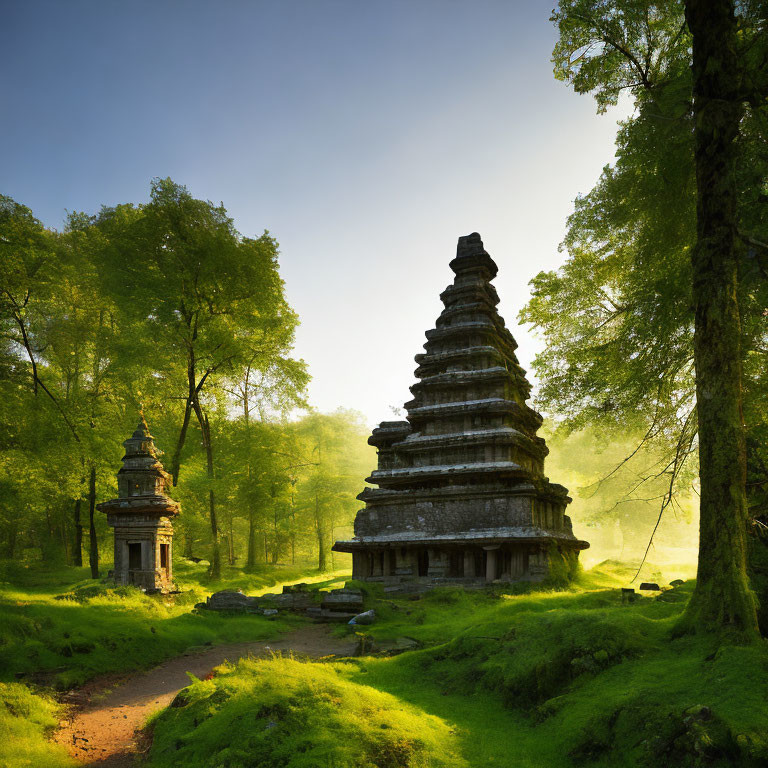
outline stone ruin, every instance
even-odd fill
[[[114,582],[120,585],[134,585],[149,592],[168,592],[174,590],[172,571],[172,547],[173,529],[171,521],[180,511],[180,504],[172,499],[164,492],[171,477],[164,471],[146,421],[143,414],[135,431],[124,443],[123,467],[117,472],[119,498],[98,504],[96,508],[107,514],[108,524],[114,528]]]
[[[240,590],[225,590],[217,592],[207,597],[206,602],[195,604],[195,610],[207,610],[228,613],[254,613],[270,616],[282,611],[295,612],[320,621],[346,621],[357,616],[363,611],[364,601],[362,592],[358,589],[346,587],[327,591],[313,590],[307,582],[284,586],[282,593],[268,593],[258,596],[247,596]]]
[[[543,418],[526,404],[531,388],[515,355],[517,344],[495,308],[500,300],[491,282],[498,270],[477,233],[459,238],[456,258],[449,263],[456,279],[440,296],[445,307],[434,328],[426,333],[425,353],[415,356],[417,382],[410,388],[414,398],[405,405],[408,421],[385,421],[374,429],[368,443],[378,448],[378,466],[366,481],[380,487],[366,488],[358,497],[366,506],[356,514],[353,539],[335,542],[334,550],[353,554],[353,578],[395,584],[402,582],[479,584],[496,581],[543,581],[556,561],[568,568],[590,544],[575,537],[565,509],[571,500],[565,487],[550,482],[544,474],[544,459],[548,452],[544,439],[536,435]]]

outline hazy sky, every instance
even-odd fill
[[[97,211],[102,204],[146,201],[152,176],[170,176],[197,196],[225,204],[242,234],[253,236],[267,228],[281,243],[281,269],[290,301],[302,319],[295,352],[308,362],[312,376],[310,401],[323,411],[342,406],[360,409],[371,423],[388,418],[409,398],[417,354],[442,307],[437,296],[453,278],[448,266],[459,236],[477,230],[499,266],[500,311],[518,341],[520,362],[527,368],[540,343],[515,321],[529,294],[528,282],[539,270],[555,268],[565,256],[557,251],[574,197],[591,189],[605,163],[612,162],[617,113],[597,117],[592,98],[576,95],[552,76],[550,58],[556,32],[548,20],[554,0],[354,0],[80,1],[0,0],[0,191],[25,204],[49,226],[61,227],[67,210]]]

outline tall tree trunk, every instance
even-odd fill
[[[83,563],[82,556],[82,550],[83,528],[81,521],[81,499],[79,498],[75,500],[74,511],[74,534],[73,557],[73,564],[77,567],[82,567]]]
[[[90,468],[89,485],[89,563],[91,571],[91,577],[95,579],[99,577],[98,548],[95,524],[96,484],[96,469],[93,463]]]
[[[247,569],[253,569],[256,565],[256,537],[255,514],[253,508],[249,504],[248,513],[249,529],[248,536],[247,559]]]
[[[318,546],[318,567],[321,572],[327,571],[327,552],[324,520],[321,517],[319,497],[316,493],[315,516],[316,527]]]
[[[212,485],[209,489],[209,517],[212,541],[212,552],[209,572],[209,576],[213,581],[221,578],[221,561],[219,535],[216,512],[215,495]],[[207,475],[209,482],[213,482],[215,476],[214,469],[212,444],[210,430],[210,425],[207,415],[203,413],[202,407],[196,396],[192,406],[198,420],[202,435],[203,444],[206,456]]]
[[[745,487],[746,467],[741,386],[740,321],[737,294],[737,207],[735,176],[736,140],[743,108],[738,92],[740,85],[733,0],[686,0],[686,17],[692,36],[693,60],[692,66],[695,127],[695,162],[697,181],[697,242],[692,254],[695,319],[694,352],[696,379],[701,491],[700,510],[700,540],[697,584],[682,625],[693,631],[730,631],[746,639],[758,637],[755,599],[749,587],[746,569],[746,537],[747,507]]]
[[[188,559],[194,556],[193,547],[193,540],[191,535],[189,531],[184,531],[184,547],[183,556]]]

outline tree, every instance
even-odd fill
[[[696,239],[696,166],[694,162],[694,135],[699,132],[691,101],[690,37],[681,2],[651,4],[633,0],[606,2],[576,0],[562,3],[552,16],[561,34],[554,53],[556,75],[571,82],[577,91],[595,93],[599,109],[616,102],[623,89],[634,95],[636,112],[619,130],[616,166],[605,169],[599,184],[585,198],[578,199],[565,242],[570,257],[560,273],[539,275],[534,281],[534,297],[521,316],[543,328],[550,346],[535,362],[544,379],[542,401],[553,410],[562,410],[570,427],[598,424],[619,429],[642,426],[645,441],[655,440],[669,445],[669,462],[662,469],[674,483],[686,461],[695,451],[699,414],[695,411],[694,330],[697,315],[692,311],[696,262],[690,259]],[[766,293],[762,255],[753,243],[761,240],[762,202],[753,179],[765,177],[766,159],[756,146],[765,134],[764,102],[753,98],[733,142],[732,160],[738,187],[738,248],[734,248],[743,277],[735,298],[741,314],[741,338],[731,335],[731,344],[741,344],[743,360],[764,344]],[[743,83],[756,81],[765,46],[760,33],[760,7],[744,4],[738,21]],[[762,373],[747,365],[746,393],[766,392]],[[722,614],[720,626],[742,626],[748,636],[749,622]],[[701,466],[701,479],[718,471],[704,461]],[[723,512],[738,521],[740,512],[733,506]],[[739,564],[738,543],[731,559]],[[743,103],[746,89],[735,95]],[[742,585],[742,602],[750,600]]]
[[[303,451],[308,466],[298,486],[298,505],[303,516],[316,537],[318,567],[321,572],[328,570],[331,564],[331,548],[336,528],[341,525],[348,525],[354,516],[357,505],[355,497],[362,490],[360,479],[371,466],[370,449],[366,450],[364,441],[367,431],[359,415],[349,411],[340,410],[332,414],[311,413],[296,426],[304,446]]]
[[[732,0],[686,0],[686,17],[692,37],[693,104],[697,192],[697,239],[692,255],[695,316],[694,349],[698,422],[701,496],[700,509],[700,545],[696,589],[687,610],[687,622],[693,627],[729,627],[746,636],[758,634],[756,603],[748,584],[746,531],[747,519],[745,440],[743,426],[737,238],[736,142],[744,109],[735,15]]]
[[[216,475],[210,407],[226,394],[217,383],[238,378],[248,365],[265,371],[277,356],[287,356],[298,320],[285,300],[277,264],[277,242],[266,233],[257,239],[241,237],[223,206],[193,198],[186,188],[165,179],[153,181],[150,204],[136,208],[129,206],[102,210],[96,222],[107,238],[104,267],[108,288],[121,304],[144,327],[144,332],[168,358],[169,367],[166,373],[182,390],[183,412],[171,464],[172,477],[177,484],[190,420],[193,414],[199,428],[208,478],[208,512],[211,542],[211,578],[219,578],[221,568],[219,534],[214,485]]]

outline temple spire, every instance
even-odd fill
[[[367,481],[380,487],[366,489],[357,497],[367,505],[356,517],[354,539],[335,543],[335,550],[352,552],[354,578],[373,578],[394,581],[422,578],[432,583],[442,579],[541,580],[547,576],[553,545],[559,556],[574,563],[577,552],[589,545],[575,538],[565,509],[570,500],[565,487],[550,482],[544,474],[545,442],[537,433],[543,418],[526,403],[531,387],[515,355],[516,342],[496,310],[499,298],[491,282],[499,270],[476,232],[458,239],[456,257],[449,262],[456,278],[441,294],[444,307],[433,328],[426,332],[425,352],[416,356],[416,383],[410,388],[414,398],[405,404],[408,421],[382,422],[368,441],[378,449],[378,465]]]
[[[130,437],[123,442],[125,453],[122,459],[122,466],[118,472],[118,498],[98,504],[99,510],[106,513],[109,525],[114,528],[115,566],[113,576],[118,584],[133,584],[149,591],[170,591],[173,587],[171,549],[173,530],[171,521],[180,511],[180,505],[165,493],[170,479],[158,458],[158,451],[142,410],[139,421]]]

